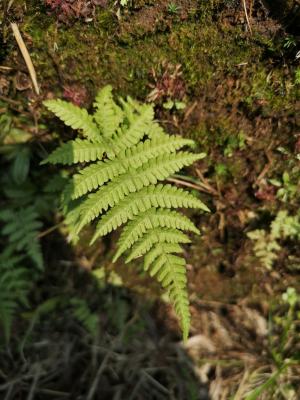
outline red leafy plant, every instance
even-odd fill
[[[97,6],[106,7],[109,0],[44,0],[45,5],[54,13],[56,14],[59,21],[64,23],[68,23],[72,20],[77,19],[83,19],[87,22],[92,20],[95,14],[95,10]]]
[[[152,69],[151,73],[151,77],[153,82],[149,85],[152,90],[147,96],[147,100],[151,102],[164,102],[170,100],[183,100],[186,94],[186,86],[184,80],[182,76],[182,70],[180,64],[174,65],[167,62],[163,62],[159,71]]]

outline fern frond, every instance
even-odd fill
[[[209,212],[209,210],[204,203],[189,193],[180,188],[169,185],[164,185],[160,184],[156,186],[152,185],[143,189],[137,193],[130,194],[116,206],[107,212],[98,223],[95,234],[91,242],[92,244],[99,236],[104,236],[117,228],[140,213],[146,211],[152,207],[171,208],[177,208],[181,207],[190,208],[197,208]]]
[[[191,231],[197,234],[201,234],[195,226],[188,218],[177,212],[166,209],[160,209],[152,208],[147,211],[140,214],[127,224],[122,233],[118,242],[118,249],[113,260],[114,263],[127,249],[131,248],[136,241],[142,237],[147,230],[160,227],[161,228],[171,228]]]
[[[185,146],[193,145],[194,141],[175,136],[171,138],[167,137],[151,140],[147,140],[118,154],[118,158],[111,160],[107,160],[93,164],[81,170],[79,174],[74,175],[72,180],[66,190],[70,195],[71,200],[82,196],[87,193],[98,188],[108,181],[125,172],[130,168],[134,168],[136,169],[151,159],[160,155],[172,153]]]
[[[97,314],[92,312],[89,307],[86,301],[82,299],[75,297],[74,297],[70,299],[70,303],[73,307],[73,314],[74,316],[92,336],[96,336],[98,330],[99,320],[98,316]]]
[[[0,213],[0,220],[6,223],[1,230],[2,234],[8,237],[9,246],[11,246],[14,251],[20,251],[24,250],[27,254],[34,262],[39,269],[43,269],[43,262],[41,248],[38,239],[38,231],[42,226],[41,222],[38,220],[39,216],[35,210],[33,205],[14,212],[10,209],[4,210]]]
[[[107,86],[98,93],[94,105],[96,111],[92,116],[73,106],[69,107],[63,102],[46,103],[57,115],[69,125],[77,129],[83,129],[89,140],[73,141],[67,143],[52,153],[44,162],[70,164],[81,162],[98,162],[87,166],[75,174],[63,194],[63,208],[67,216],[66,220],[72,235],[77,237],[78,233],[84,226],[105,212],[98,223],[91,243],[129,221],[120,237],[114,261],[126,251],[131,250],[127,262],[145,254],[145,269],[168,289],[171,300],[180,319],[185,338],[187,337],[189,324],[189,314],[184,260],[174,254],[183,252],[178,243],[189,243],[190,239],[181,231],[190,231],[198,234],[199,230],[195,226],[188,218],[175,211],[168,210],[177,207],[197,208],[204,211],[210,211],[203,202],[188,192],[168,184],[157,184],[199,159],[203,158],[204,154],[195,154],[179,150],[186,146],[194,146],[193,141],[176,136],[168,136],[154,118],[153,106],[139,103],[129,97],[114,102],[111,86]]]
[[[136,170],[131,169],[126,173],[119,176],[110,183],[102,188],[97,192],[90,195],[83,205],[81,215],[81,222],[78,228],[78,232],[88,223],[97,217],[102,211],[114,206],[120,202],[124,197],[130,193],[140,191],[144,186],[148,186],[151,184],[156,184],[159,180],[163,180],[183,167],[191,164],[200,157],[199,155],[185,152],[178,152],[180,153],[161,156],[151,160]]]
[[[114,102],[112,92],[112,87],[109,85],[99,91],[96,97],[94,104],[96,111],[93,116],[99,127],[101,132],[104,137],[111,137],[115,134],[124,118],[124,114],[121,108]]]
[[[8,342],[10,335],[12,322],[20,304],[27,305],[28,292],[31,285],[31,281],[29,278],[27,270],[19,265],[21,257],[14,257],[1,254],[0,257],[0,321],[3,327],[4,335],[7,342]]]
[[[78,163],[89,162],[102,159],[104,154],[108,149],[101,143],[92,143],[88,140],[76,139],[63,144],[63,145],[54,150],[46,159],[41,162],[41,164],[51,163],[52,164],[59,164],[70,165],[74,163]]]
[[[74,129],[80,129],[83,133],[89,140],[97,142],[101,139],[99,130],[97,126],[94,122],[92,116],[90,116],[86,110],[74,105],[74,104],[59,99],[57,100],[47,100],[43,102],[47,109],[52,112],[68,126],[72,127]]]

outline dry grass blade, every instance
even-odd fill
[[[246,0],[241,1],[243,2],[243,6],[245,14],[246,19],[250,34],[252,34],[252,30],[249,18],[247,9]]]
[[[18,45],[25,62],[31,78],[36,94],[39,95],[40,91],[38,86],[36,73],[28,51],[20,32],[17,24],[15,23],[11,23],[11,26],[13,33]]]

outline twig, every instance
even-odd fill
[[[55,398],[66,397],[68,397],[68,399],[70,395],[69,393],[56,390],[50,389],[42,389],[36,388],[36,393],[39,393],[52,396],[55,396]]]
[[[20,105],[22,104],[18,101],[14,100],[2,95],[0,95],[0,100],[2,100],[6,102],[16,106]]]
[[[35,395],[35,391],[40,375],[40,369],[39,365],[37,365],[36,372],[34,376],[32,384],[30,388],[29,394],[28,395],[27,400],[33,400]]]
[[[0,68],[0,70],[5,71],[9,71],[13,69],[12,67],[4,66],[1,65]]]
[[[265,151],[265,154],[268,161],[266,165],[265,165],[263,169],[257,178],[255,182],[255,184],[259,184],[259,183],[265,176],[269,171],[272,166],[273,162],[273,161],[270,150],[272,148],[273,142],[272,140],[270,144],[268,147]]]
[[[196,173],[201,180],[201,185],[206,188],[208,192],[214,195],[219,196],[220,196],[219,190],[218,192],[214,187],[212,187],[209,183],[207,179],[206,180],[202,173],[197,167],[196,169]]]
[[[108,352],[107,354],[100,365],[92,384],[89,391],[87,396],[87,400],[92,400],[97,389],[100,377],[101,377],[102,373],[106,367],[107,363],[108,363],[111,356],[111,352]]]
[[[184,121],[188,120],[187,119],[194,110],[198,103],[196,100],[186,111],[184,117]]]
[[[14,0],[10,0],[7,7],[7,13],[9,11],[13,4]]]
[[[199,185],[194,184],[186,181],[174,178],[168,178],[167,180],[168,182],[172,182],[182,186],[184,186],[200,191],[207,193],[211,193],[207,188],[199,184]]]
[[[63,222],[61,222],[57,224],[42,232],[38,234],[38,237],[39,239],[49,234],[60,227],[61,225],[62,227]]]
[[[25,44],[18,27],[16,23],[11,23],[11,26],[13,33],[18,45],[25,62],[30,76],[35,90],[36,94],[39,95],[40,91],[38,86],[36,73],[32,62],[28,51]]]
[[[250,34],[252,35],[252,30],[249,18],[247,9],[246,0],[242,0],[245,14],[246,19]]]

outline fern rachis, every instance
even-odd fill
[[[67,211],[67,219],[76,235],[87,224],[101,216],[91,243],[126,223],[118,243],[118,249],[114,258],[115,262],[123,253],[130,251],[126,262],[144,256],[144,268],[166,288],[181,322],[184,338],[188,336],[190,314],[188,300],[185,261],[179,254],[183,252],[180,243],[190,243],[190,238],[181,231],[200,232],[189,219],[176,211],[169,209],[183,207],[192,207],[205,211],[209,211],[203,202],[184,190],[168,184],[160,183],[181,169],[202,158],[204,154],[195,154],[185,151],[177,151],[184,147],[193,145],[193,141],[166,134],[154,119],[153,107],[149,105],[142,105],[129,98],[127,100],[119,99],[119,105],[113,99],[111,86],[107,86],[98,93],[94,105],[96,111],[91,116],[85,111],[60,100],[45,101],[45,105],[69,126],[81,130],[85,138],[68,142],[57,149],[43,162],[68,164],[83,163],[90,163],[75,173],[64,193],[64,207]]]

